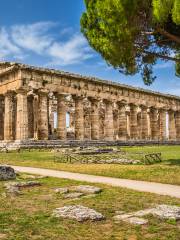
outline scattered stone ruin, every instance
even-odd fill
[[[180,97],[160,93],[111,82],[55,70],[35,67],[17,63],[1,62],[0,65],[0,137],[1,143],[14,142],[23,142],[39,140],[44,141],[53,139],[67,142],[69,140],[78,140],[82,142],[86,140],[91,141],[121,141],[125,142],[130,141],[142,141],[146,142],[151,141],[180,141]],[[68,127],[67,124],[67,115],[68,117]]]

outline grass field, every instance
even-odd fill
[[[153,206],[156,204],[167,204],[180,206],[180,201],[178,199],[147,193],[143,193],[125,189],[96,184],[95,185],[103,188],[103,191],[95,197],[82,198],[75,200],[64,199],[62,195],[54,193],[54,188],[57,187],[72,186],[84,183],[74,181],[52,178],[45,178],[39,180],[42,184],[42,186],[35,187],[22,190],[23,195],[15,196],[5,196],[5,190],[3,186],[4,182],[0,181],[0,239],[3,240],[93,240],[145,240],[175,240],[179,239],[180,233],[180,223],[178,222],[166,220],[159,220],[158,218],[151,216],[147,216],[149,223],[144,226],[137,226],[125,223],[124,222],[116,223],[112,219],[115,214],[115,210],[128,212],[145,209]],[[65,220],[61,218],[59,219],[52,217],[52,212],[55,208],[67,205],[73,205],[75,204],[80,204],[92,208],[101,213],[107,218],[105,220],[98,222],[89,222],[79,223],[73,220]]]
[[[54,162],[54,154],[51,152],[42,152],[34,151],[30,152],[26,151],[19,153],[0,153],[0,164],[9,164],[25,166],[29,166],[47,168],[55,169],[74,172],[85,173],[97,175],[107,176],[121,178],[132,179],[165,183],[180,185],[180,146],[149,146],[147,147],[123,147],[122,150],[128,153],[131,158],[137,159],[138,152],[148,153],[161,152],[163,161],[159,164],[149,165],[132,165],[98,164],[74,164],[58,163]]]

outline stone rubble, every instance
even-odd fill
[[[69,199],[76,199],[81,197],[85,194],[78,192],[74,192],[72,193],[68,193],[64,195],[64,198]]]
[[[157,205],[156,207],[149,209],[142,210],[130,213],[121,214],[114,216],[114,220],[117,221],[123,221],[131,223],[140,225],[145,224],[149,221],[147,220],[139,217],[142,217],[150,214],[163,220],[164,219],[169,219],[180,220],[180,207],[168,205],[163,204],[161,205]]]
[[[123,159],[110,159],[108,160],[99,160],[98,163],[103,164],[126,164],[124,165],[129,164],[141,164],[141,161],[137,160]]]
[[[65,187],[59,188],[57,188],[53,191],[58,194],[58,193],[63,194],[63,197],[66,198],[75,199],[79,198],[83,196],[84,197],[95,197],[96,195],[97,194],[101,192],[102,190],[101,188],[89,185],[80,185],[78,186]]]
[[[35,186],[39,186],[42,184],[36,181],[29,181],[27,182],[11,182],[4,184],[5,187],[8,193],[14,194],[16,195],[21,194],[20,190],[23,188],[31,187]]]
[[[72,206],[72,205],[70,206],[65,206],[60,208],[56,208],[53,212],[53,216],[56,217],[60,217],[65,218],[74,219],[80,222],[82,222],[88,220],[96,221],[103,220],[104,218],[104,216],[100,213],[91,208],[85,207],[81,205],[76,205]]]
[[[1,165],[0,166],[0,180],[11,180],[16,178],[16,174],[13,168],[9,166]]]
[[[96,194],[101,192],[103,190],[101,188],[93,186],[87,185],[78,185],[80,186],[75,186],[71,188],[75,190],[75,191],[89,194]]]
[[[57,188],[54,190],[55,192],[56,193],[64,194],[69,193],[69,189],[67,188]]]
[[[146,219],[141,218],[137,217],[132,217],[124,219],[124,221],[130,223],[131,224],[140,225],[144,225],[148,223],[148,220]]]

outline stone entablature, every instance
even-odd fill
[[[75,139],[80,140],[88,139],[97,140],[113,140],[142,139],[163,140],[167,138],[166,129],[166,116],[168,116],[169,121],[169,139],[180,139],[180,97],[160,93],[146,90],[112,82],[69,73],[56,70],[34,67],[22,64],[4,62],[0,64],[0,112],[4,113],[0,117],[0,124],[4,129],[3,134],[0,130],[0,140],[22,140],[30,138],[39,139],[47,139],[54,133],[53,118],[53,112],[57,112],[57,128],[56,137],[65,141],[67,137],[66,120],[66,113],[69,112],[70,122],[70,128],[74,129],[74,133]]]

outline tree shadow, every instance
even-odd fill
[[[166,160],[164,163],[167,165],[175,165],[180,166],[180,159],[168,159],[170,160]]]

